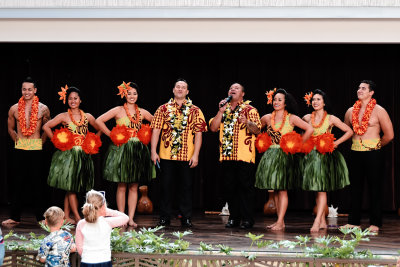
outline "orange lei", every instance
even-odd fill
[[[359,114],[361,107],[361,101],[357,100],[355,104],[353,105],[352,120],[352,124],[354,132],[358,135],[361,136],[367,131],[369,121],[373,110],[376,105],[376,100],[372,98],[371,99],[367,105],[365,110],[361,121],[361,126],[359,123]]]
[[[274,111],[272,112],[271,117],[271,126],[274,131],[279,131],[279,133],[282,129],[285,123],[288,112],[285,109],[283,116],[283,118],[281,126],[277,130],[275,127],[275,120],[276,112]]]
[[[135,121],[132,117],[129,111],[127,104],[125,102],[124,107],[124,108],[129,119],[133,124],[137,124],[139,122],[140,116],[140,111],[137,104],[134,104],[135,108],[136,116]]]
[[[80,109],[79,109],[81,117],[80,121],[79,123],[74,120],[73,115],[71,109],[68,109],[68,113],[71,120],[76,126],[82,126],[84,124],[85,118],[85,113]]]
[[[323,117],[318,125],[316,125],[315,120],[315,112],[316,111],[312,112],[311,117],[311,122],[312,126],[315,130],[315,128],[320,128],[324,122],[327,115],[327,113],[325,110],[324,113]]]
[[[26,122],[25,105],[25,101],[23,97],[21,97],[18,103],[18,117],[21,130],[23,135],[26,136],[30,136],[35,132],[38,120],[39,104],[39,98],[36,96],[34,96],[32,103],[31,109],[31,113],[29,121],[29,129],[26,128]]]

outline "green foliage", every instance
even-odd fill
[[[285,240],[277,242],[273,242],[265,240],[260,240],[264,235],[256,236],[250,233],[245,236],[248,237],[252,240],[251,247],[256,242],[258,248],[266,247],[276,249],[283,247],[292,250],[299,247],[302,251],[302,256],[316,258],[334,258],[347,259],[356,258],[360,259],[367,258],[374,258],[374,255],[368,250],[356,251],[357,246],[359,245],[361,241],[367,242],[370,241],[369,236],[374,234],[367,229],[363,231],[363,230],[357,227],[352,228],[340,228],[340,231],[344,234],[342,238],[335,236],[322,236],[314,238],[314,244],[309,245],[311,238],[307,236],[296,236],[296,241]],[[252,255],[247,255],[248,258]]]

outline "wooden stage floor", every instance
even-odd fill
[[[250,249],[250,239],[244,236],[249,232],[259,235],[264,234],[264,239],[281,240],[294,240],[296,236],[300,235],[313,237],[317,237],[323,235],[342,235],[336,227],[344,224],[348,221],[346,217],[328,218],[329,228],[316,234],[310,234],[309,230],[313,221],[313,216],[308,212],[294,212],[288,211],[286,218],[286,230],[277,232],[268,230],[264,227],[274,222],[275,218],[261,215],[256,216],[256,223],[252,229],[244,230],[236,228],[232,229],[228,229],[223,226],[229,217],[216,215],[205,215],[199,212],[193,217],[194,228],[189,229],[194,233],[183,238],[191,243],[190,249],[197,251],[201,241],[212,245],[223,244],[232,247],[234,252],[247,251],[254,251],[270,253],[293,253],[293,251],[269,249],[258,250],[256,249]],[[390,256],[399,256],[400,242],[400,217],[396,214],[392,213],[384,215],[384,225],[378,235],[371,237],[369,242],[364,242],[358,247],[361,249],[370,249],[375,255]],[[32,215],[26,214],[21,223],[17,226],[10,228],[2,226],[3,235],[7,234],[11,228],[18,234],[26,234],[30,232],[39,233],[45,233],[36,222]],[[134,220],[140,227],[154,227],[158,221],[158,215],[142,215],[138,214]],[[171,233],[177,231],[185,231],[180,226],[180,219],[173,219],[170,226],[163,229],[157,233],[165,233],[166,237],[174,238]],[[3,221],[7,217],[5,211],[0,209],[0,220]],[[362,227],[367,227],[368,219],[364,219]]]

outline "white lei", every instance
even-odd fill
[[[182,134],[186,127],[187,127],[187,123],[190,109],[192,105],[192,101],[188,98],[185,104],[181,105],[184,109],[182,111],[182,116],[177,116],[177,111],[174,103],[174,99],[171,98],[168,103],[168,109],[167,107],[168,112],[170,125],[172,129],[171,136],[172,134],[171,157],[172,159],[176,159],[178,154],[182,147]]]
[[[233,133],[234,126],[238,119],[239,115],[245,106],[245,105],[250,103],[252,101],[246,101],[239,105],[239,106],[232,115],[231,110],[231,105],[229,102],[226,109],[223,115],[223,120],[224,128],[223,126],[222,147],[222,154],[225,156],[231,156],[232,152],[233,144],[233,137],[234,131]]]

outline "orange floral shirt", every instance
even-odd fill
[[[172,126],[170,122],[170,118],[168,108],[169,103],[167,103],[160,106],[155,113],[152,121],[150,127],[157,129],[161,129],[160,144],[160,148],[159,155],[161,159],[184,161],[189,161],[192,156],[194,152],[194,146],[195,134],[201,132],[207,132],[207,125],[203,114],[201,110],[197,106],[193,105],[190,108],[187,121],[187,126],[183,131],[181,135],[182,140],[182,144],[181,148],[174,158],[171,152],[172,140]],[[179,106],[174,100],[173,104],[176,109],[177,116],[181,116],[183,112],[179,107]]]
[[[222,150],[222,142],[224,131],[223,132],[224,125],[222,120],[219,129],[220,153],[219,161],[242,161],[250,163],[255,163],[255,145],[256,135],[250,133],[247,128],[245,124],[241,123],[237,120],[233,128],[232,151],[230,156],[223,155]],[[256,108],[248,104],[247,103],[239,115],[244,114],[247,119],[248,120],[255,123],[260,130],[261,128],[261,123],[259,114]],[[211,122],[214,118],[209,121]]]

